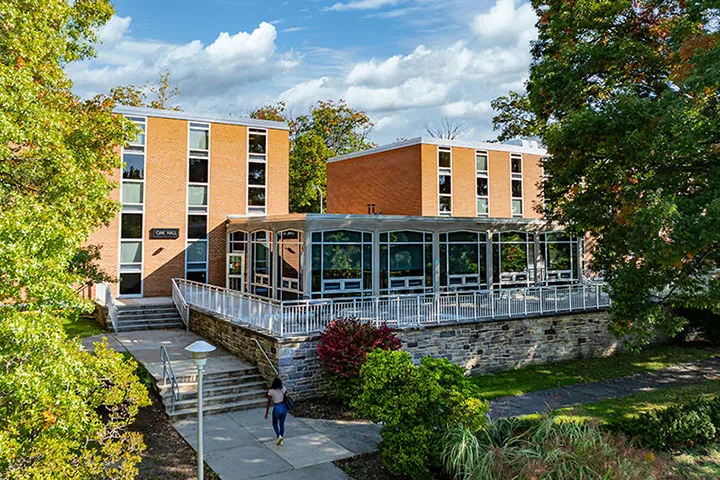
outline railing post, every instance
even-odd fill
[[[511,317],[511,293],[512,289],[508,289],[507,304],[507,313],[508,317]]]
[[[491,319],[495,319],[495,291],[491,291],[489,295],[490,304],[491,310]]]
[[[423,323],[421,315],[421,303],[420,296],[417,296],[416,298],[417,312],[417,322],[418,324]]]
[[[540,316],[544,314],[544,301],[543,294],[546,288],[541,286],[538,291],[539,293],[540,312]]]
[[[586,286],[583,282],[582,286],[582,290],[583,306],[583,310],[586,310]]]
[[[523,291],[524,299],[523,297],[524,305],[524,316],[526,317],[528,316],[527,301],[527,296],[528,290],[526,287]]]
[[[459,303],[459,294],[456,290],[455,295],[455,317],[456,322],[459,322],[460,318]]]
[[[479,317],[478,316],[478,308],[477,291],[473,291],[473,316],[476,321]]]
[[[555,313],[558,313],[558,295],[557,286],[555,286],[554,289],[554,297],[555,309]]]
[[[600,304],[600,286],[596,284],[595,286],[596,292],[596,308],[598,308],[599,310]]]

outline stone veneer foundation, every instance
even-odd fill
[[[621,343],[608,329],[609,316],[603,311],[553,316],[438,325],[395,331],[402,342],[402,348],[410,353],[417,362],[424,356],[442,357],[462,366],[472,374],[481,374],[511,369],[530,364],[539,364],[571,359],[610,355],[623,347]],[[320,395],[328,388],[316,350],[320,335],[280,338],[216,317],[209,313],[190,308],[190,330],[246,360],[257,365],[263,376],[269,381],[276,375],[253,339],[258,340],[272,363],[277,367],[287,388],[300,399]]]

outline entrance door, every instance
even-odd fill
[[[245,253],[232,253],[227,255],[227,280],[226,284],[229,289],[245,292]]]

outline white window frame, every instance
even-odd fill
[[[387,275],[387,289],[383,289],[379,284],[380,295],[390,295],[397,291],[410,291],[414,294],[430,293],[433,289],[433,284],[426,285],[427,246],[431,246],[430,260],[434,263],[432,247],[434,242],[432,231],[426,231],[411,229],[403,229],[401,230],[384,231],[378,233],[378,258],[382,259],[382,247],[387,247],[387,264],[383,266],[381,261],[378,273],[378,277],[382,283],[382,272],[385,271]],[[391,247],[398,245],[421,245],[423,257],[423,276],[401,277],[390,277]],[[422,238],[421,241],[403,242],[392,242],[390,238],[392,234],[404,232],[420,233]],[[421,285],[412,285],[412,283],[421,280]],[[382,241],[383,235],[387,235],[387,241]],[[391,285],[394,280],[396,282],[396,286]],[[430,277],[434,277],[434,272],[432,272]],[[429,233],[430,239],[425,238]],[[397,284],[402,281],[402,285]]]
[[[211,123],[199,122],[187,121],[187,147],[186,178],[186,229],[185,242],[184,277],[187,278],[189,272],[205,272],[205,283],[209,283],[209,219],[210,189],[211,161]],[[207,182],[190,182],[190,159],[199,159],[207,161]],[[192,238],[189,235],[189,216],[206,216],[206,230],[204,239]],[[207,149],[203,150],[195,149],[191,149],[190,140],[190,134],[191,130],[203,130],[207,131]],[[197,266],[202,262],[189,262],[187,253],[190,246],[204,242],[205,259],[204,264],[204,268]],[[190,205],[190,186],[206,186],[206,205]]]
[[[306,273],[312,278],[313,274],[312,265],[312,256],[313,250],[317,245],[320,249],[320,291],[311,290],[310,294],[314,298],[326,298],[330,296],[345,296],[345,294],[363,296],[372,296],[375,282],[375,276],[373,260],[373,255],[375,255],[375,233],[367,231],[343,228],[332,229],[306,232],[310,239],[310,253],[311,263]],[[359,245],[361,254],[360,261],[360,277],[338,279],[325,279],[324,274],[325,245]],[[360,234],[360,242],[343,242],[325,241],[325,233],[332,233],[338,231],[346,231]],[[370,245],[371,280],[371,284],[369,288],[365,288],[364,282],[365,250],[365,245]],[[311,238],[316,233],[321,234],[321,240],[317,242]],[[349,287],[355,282],[359,282],[359,288]],[[335,285],[337,284],[339,288],[325,288],[329,285]],[[369,234],[370,236],[369,240],[365,240],[365,236]]]
[[[445,258],[438,252],[439,261],[445,263],[444,268],[446,273],[445,285],[439,284],[440,291],[477,290],[483,290],[488,289],[491,283],[487,269],[487,258],[488,233],[469,230],[455,230],[451,231],[438,233],[438,246],[445,246],[446,251]],[[475,244],[477,249],[478,261],[478,270],[476,274],[450,274],[450,245],[469,245]],[[451,240],[450,235],[454,233],[470,233],[476,235],[476,242],[460,241]],[[483,267],[485,267],[485,281],[483,282],[482,275]],[[456,283],[452,283],[453,278],[460,281]]]
[[[452,165],[453,161],[452,148],[448,147],[438,146],[436,158],[438,173],[438,178],[437,182],[438,186],[438,216],[452,216],[453,207],[452,194],[452,186],[453,182],[452,175]],[[450,176],[450,193],[446,194],[440,192],[440,176]],[[450,167],[440,167],[440,152],[448,152],[450,155]],[[450,211],[441,211],[441,198],[448,197],[450,200]]]
[[[269,137],[268,130],[263,128],[248,127],[246,135],[247,154],[246,171],[246,214],[249,216],[260,216],[267,215],[268,197],[268,190],[267,186],[268,180],[268,171]],[[250,163],[261,163],[265,165],[265,185],[250,184],[249,169],[250,171]],[[250,134],[257,135],[265,135],[265,154],[250,153]],[[265,201],[265,206],[251,206],[249,203],[249,192],[250,188],[264,189],[265,193],[264,197]]]
[[[147,117],[135,116],[125,117],[137,124],[141,124],[144,130],[142,142],[130,141],[128,145],[121,148],[121,159],[123,159],[127,149],[129,154],[143,155],[143,179],[123,179],[124,166],[120,166],[120,197],[121,203],[123,196],[123,184],[128,183],[142,184],[142,198],[140,203],[122,203],[120,215],[118,217],[119,226],[118,231],[118,297],[127,298],[138,298],[144,296],[144,264],[145,208],[145,198],[146,192],[145,185],[147,161]],[[141,236],[137,239],[123,239],[122,234],[122,216],[124,214],[141,214]],[[122,274],[140,274],[140,293],[132,294],[120,294],[120,282]],[[122,264],[122,247],[124,243],[139,243],[141,255],[140,262],[131,264]]]
[[[476,196],[476,217],[489,217],[489,210],[490,206],[489,199],[490,182],[489,177],[489,151],[477,150],[475,152],[476,178],[476,184],[475,188]],[[477,179],[484,178],[487,182],[487,194],[483,196],[477,194]],[[486,160],[486,169],[483,171],[477,169],[477,156],[485,156]],[[480,212],[478,208],[478,200],[482,199],[486,200],[487,208],[487,212]]]
[[[511,174],[510,195],[511,217],[515,217],[520,218],[524,217],[524,195],[523,166],[523,158],[522,154],[514,153],[510,153],[510,170]],[[514,197],[512,185],[513,181],[520,181],[521,187],[521,197]],[[520,167],[521,171],[518,173],[512,171],[512,163],[514,159],[520,159]],[[519,213],[513,212],[513,202],[519,199],[521,208]]]
[[[303,230],[293,229],[286,229],[276,232],[277,242],[278,281],[277,292],[287,292],[297,294],[298,298],[302,298],[303,293],[303,277],[304,273],[302,267],[302,261],[304,253],[304,245],[303,240],[305,233]],[[292,246],[298,248],[298,279],[283,276],[283,266],[285,246]],[[283,234],[292,231],[297,232],[298,238],[294,240],[292,239],[284,239]]]

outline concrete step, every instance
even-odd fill
[[[240,387],[252,384],[262,384],[263,388],[268,384],[260,374],[249,374],[236,378],[230,378],[208,379],[204,376],[203,383],[205,390],[226,387]],[[178,383],[179,393],[196,392],[197,388],[197,382],[192,382]],[[164,385],[163,386],[161,381],[157,386],[159,392],[163,395],[170,391],[170,384]]]
[[[204,404],[203,409],[204,414],[208,415],[222,413],[239,410],[258,408],[265,406],[267,400],[263,398],[258,400],[252,399],[220,404],[210,405]],[[180,406],[176,403],[174,413],[168,403],[166,410],[168,415],[171,420],[175,420],[185,418],[197,416],[197,409],[196,405],[190,407],[186,405]]]
[[[250,392],[257,392],[263,396],[263,399],[267,394],[266,385],[266,381],[248,383],[235,385],[228,385],[208,388],[204,385],[203,397],[207,399],[215,397],[221,397],[229,395],[244,395]],[[179,396],[179,400],[190,400],[197,399],[197,389],[180,391]],[[171,395],[169,387],[161,392],[161,396],[165,399],[169,400]]]
[[[177,313],[177,308],[173,305],[165,307],[134,307],[136,306],[128,307],[118,307],[117,312],[118,310],[119,315],[134,314],[160,314],[173,312]]]
[[[211,373],[213,374],[205,374],[202,381],[206,384],[213,381],[223,379],[237,381],[243,377],[250,375],[258,375],[259,373],[257,367],[248,365],[248,367],[230,371]],[[179,384],[197,384],[197,377],[196,373],[192,373],[192,374],[177,376],[176,379]]]
[[[266,400],[267,396],[267,392],[265,390],[247,389],[236,393],[232,393],[220,394],[208,397],[203,396],[204,405],[218,405],[232,403],[249,400]],[[197,401],[197,397],[191,398],[186,398],[185,396],[181,396],[178,400],[175,401],[175,408],[190,408],[196,405]],[[165,400],[167,404],[171,404],[169,395]]]
[[[117,332],[122,332],[146,330],[178,329],[185,329],[185,325],[182,321],[176,322],[154,322],[134,324],[127,324],[119,321],[116,326]]]
[[[141,312],[118,312],[118,318],[122,320],[141,320],[147,318],[180,318],[180,315],[177,310],[169,310],[166,312],[155,313]]]

